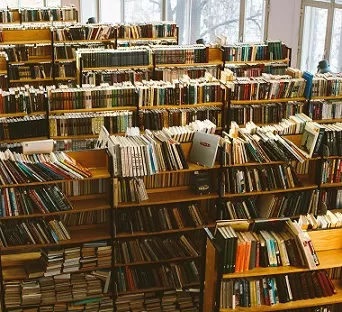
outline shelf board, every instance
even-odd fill
[[[319,186],[322,188],[330,188],[335,187],[333,188],[337,187],[341,187],[342,186],[342,182],[338,182],[340,183],[323,183]]]
[[[62,110],[52,110],[48,113],[51,115],[54,115],[70,113],[90,112],[94,112],[113,111],[121,111],[126,110],[133,111],[137,109],[137,107],[135,106],[120,106],[118,107],[93,108],[82,108],[78,109]]]
[[[95,134],[81,135],[80,133],[80,135],[76,135],[60,136],[51,136],[50,138],[54,140],[65,140],[72,139],[70,140],[77,139],[90,139],[97,138],[100,136]]]
[[[287,57],[286,59],[272,60],[264,60],[246,61],[225,61],[225,65],[228,64],[241,64],[241,65],[245,64],[252,65],[260,64],[277,63],[284,63],[289,62],[289,59]]]
[[[24,40],[10,41],[6,41],[0,42],[0,45],[16,45],[21,44],[19,45],[32,44],[37,44],[37,43],[41,44],[45,43],[47,44],[51,44],[51,40],[45,40],[39,39],[39,42],[36,41],[38,40]]]
[[[55,59],[54,62],[56,63],[63,62],[61,63],[66,62],[75,62],[76,60],[76,58],[69,58],[71,59],[65,58],[67,59]]]
[[[0,75],[6,75],[7,74],[7,70],[0,70]]]
[[[27,142],[34,141],[45,140],[49,138],[46,136],[44,137],[40,137],[26,138],[12,139],[8,139],[0,140],[0,143],[10,143],[23,142]],[[0,186],[1,188],[1,184]]]
[[[11,216],[5,217],[0,217],[0,220],[24,219],[33,218],[39,218],[55,216],[62,215],[77,213],[82,212],[96,211],[103,210],[107,210],[111,209],[111,205],[104,199],[98,199],[94,198],[96,199],[87,199],[71,201],[71,204],[73,209],[65,211],[61,211],[49,213],[35,213],[28,215]]]
[[[151,265],[177,262],[190,260],[197,259],[198,259],[202,256],[190,256],[186,257],[180,257],[167,259],[163,260],[151,261],[145,261],[129,263],[116,263],[115,262],[114,267],[121,267],[134,266]]]
[[[8,62],[9,65],[13,65],[17,64],[15,65],[22,64],[28,64],[45,63],[50,63],[52,62],[52,58],[50,57],[51,58],[46,58],[38,59],[40,58],[34,59],[23,61],[12,61]]]
[[[248,270],[244,272],[238,273],[223,274],[222,277],[223,279],[242,278],[270,275],[287,274],[296,273],[310,271],[314,271],[307,268],[290,266],[281,266],[279,267],[264,267],[256,268],[252,270]],[[320,264],[315,270],[327,269],[334,268],[342,266],[342,249],[335,249],[337,250],[332,250],[318,251],[317,253]]]
[[[285,161],[272,161],[268,162],[261,163],[257,162],[251,162],[239,164],[234,164],[222,166],[225,168],[236,167],[241,167],[256,166],[273,165],[283,164],[287,162]]]
[[[80,181],[93,180],[110,178],[110,173],[109,173],[107,168],[88,168],[92,174],[92,176],[88,178],[78,179],[73,179],[55,180],[49,181],[37,182],[13,184],[0,185],[0,188],[9,187],[29,187],[37,185],[43,185],[60,183],[72,181]]]
[[[341,282],[337,280],[332,280],[335,286],[338,293],[332,296],[310,299],[293,301],[285,303],[276,304],[272,306],[268,306],[264,305],[255,307],[237,307],[233,310],[234,309],[220,309],[220,312],[230,312],[235,311],[237,312],[242,311],[246,312],[246,311],[250,312],[271,311],[278,311],[290,309],[298,309],[323,305],[329,305],[342,302],[342,291]]]
[[[299,191],[310,190],[318,188],[318,185],[314,184],[307,184],[304,182],[303,181],[303,186],[293,187],[295,188],[281,189],[272,190],[262,191],[258,191],[241,193],[234,194],[236,193],[229,194],[225,194],[224,197],[225,198],[230,198],[248,196],[252,196],[268,194],[272,193],[273,194],[278,193],[282,193]]]
[[[92,39],[76,40],[56,40],[55,38],[54,42],[55,44],[62,43],[80,43],[103,42],[114,42],[115,40],[115,38],[111,38],[109,39]]]
[[[310,98],[310,100],[338,100],[342,99],[342,95],[337,95],[339,96],[315,96]]]
[[[143,106],[138,108],[142,110],[147,109],[161,109],[186,108],[198,107],[215,106],[220,107],[224,104],[221,102],[209,102],[207,103],[191,104],[173,105],[166,105],[148,106]]]
[[[145,206],[162,204],[166,204],[180,202],[196,201],[200,200],[215,199],[219,198],[217,192],[213,192],[212,194],[198,195],[193,193],[189,190],[185,190],[181,192],[175,191],[149,194],[149,199],[145,201],[139,202],[119,203],[118,208],[129,208],[141,206]]]
[[[176,229],[168,230],[157,232],[140,232],[126,233],[122,233],[116,234],[115,238],[118,239],[122,239],[138,237],[154,236],[176,234],[184,232],[187,232],[203,230],[203,227],[211,227],[208,225],[202,225],[204,226],[194,227],[187,227],[180,229]]]
[[[155,66],[156,68],[173,67],[178,67],[176,68],[183,67],[193,67],[210,66],[217,65],[221,65],[224,63],[221,61],[210,61],[212,62],[204,63],[191,63],[181,64],[177,63],[173,64],[156,64]]]
[[[315,122],[320,124],[325,123],[333,123],[342,122],[342,118],[338,118],[334,119],[328,119],[316,120],[312,120]]]
[[[46,113],[46,111],[38,111],[36,112],[28,113],[24,112],[10,113],[8,113],[0,114],[0,117],[19,117],[30,116],[41,115],[45,115]]]
[[[244,105],[261,104],[276,103],[294,101],[306,101],[306,98],[302,97],[294,97],[292,98],[287,98],[271,99],[253,100],[231,100],[231,105]]]
[[[0,248],[2,252],[8,252],[33,249],[38,249],[48,247],[61,246],[77,244],[88,242],[104,240],[107,240],[111,238],[111,236],[107,227],[100,226],[92,229],[74,229],[69,231],[71,238],[70,240],[61,241],[57,244],[50,243],[48,244],[37,244],[19,245]]]
[[[31,78],[27,79],[22,79],[14,80],[10,80],[10,83],[19,83],[36,82],[44,82],[53,81],[53,78]]]
[[[221,168],[219,164],[215,164],[214,166],[210,168],[196,164],[188,162],[188,164],[189,168],[187,169],[178,170],[166,171],[159,171],[156,175],[160,174],[173,173],[180,173],[189,172],[205,170],[209,170]]]
[[[142,289],[136,289],[134,290],[117,292],[117,295],[125,295],[137,293],[153,292],[158,291],[164,291],[176,289],[175,288],[171,286],[169,287],[157,287]],[[196,283],[191,283],[183,285],[183,288],[191,288],[200,286],[200,283]]]
[[[323,156],[323,160],[334,159],[341,159],[342,157],[342,156],[336,156],[338,155],[334,156]]]
[[[82,71],[95,71],[110,70],[114,71],[115,70],[120,70],[137,69],[153,69],[153,65],[133,65],[129,66],[117,66],[109,67],[111,66],[103,67],[86,68],[82,68]]]
[[[74,80],[77,78],[73,76],[74,77],[55,77],[55,80],[59,81],[58,80],[60,81],[63,80]]]

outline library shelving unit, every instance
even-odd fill
[[[83,293],[82,298],[77,297],[75,286],[67,289],[69,297],[63,299],[63,295],[59,298],[58,293],[62,290],[58,290],[58,277],[62,278],[69,285],[75,284],[72,279],[101,270],[107,273],[111,271],[112,263],[99,264],[95,261],[93,265],[88,266],[80,260],[84,255],[80,251],[86,243],[90,248],[94,242],[102,241],[108,246],[112,246],[112,234],[110,223],[112,216],[112,199],[110,189],[110,174],[108,164],[108,157],[105,150],[91,150],[93,151],[72,152],[67,154],[90,170],[92,176],[84,179],[70,179],[22,184],[2,185],[0,189],[21,187],[28,188],[34,188],[56,186],[62,190],[71,206],[71,210],[23,215],[0,217],[2,226],[6,227],[7,222],[20,222],[44,220],[47,222],[54,219],[63,221],[70,235],[70,240],[61,240],[57,243],[43,243],[36,239],[37,244],[22,245],[12,244],[6,247],[1,247],[1,264],[2,312],[10,311],[20,308],[25,309],[37,307],[46,308],[52,311],[54,304],[67,306],[76,305],[84,306],[87,302],[101,302],[106,299],[112,302],[112,292],[111,288],[106,294],[102,292],[103,283],[98,280],[102,288],[96,289],[94,293],[88,292]],[[50,274],[49,285],[56,286],[56,293],[43,293],[44,284],[42,280],[48,281],[49,277],[43,277],[47,269],[47,263],[43,261],[43,253],[49,255],[61,250],[64,268],[60,265],[59,271]],[[63,250],[69,250],[72,254],[78,248],[78,255],[68,257],[78,266],[73,268],[68,272],[63,271],[67,266],[68,252]],[[37,286],[33,292],[37,296],[31,301],[25,299],[25,285]],[[15,302],[13,306],[13,294],[10,289],[12,285],[17,285]],[[102,215],[102,221],[97,221],[97,215]],[[93,281],[99,278],[92,275]],[[41,263],[37,270],[36,264]],[[108,254],[112,257],[112,250]],[[68,275],[71,274],[71,283]],[[82,279],[77,280],[82,284]],[[92,287],[90,282],[87,287]],[[81,299],[87,300],[80,303]],[[55,264],[61,264],[58,260]],[[31,275],[35,271],[37,275]]]
[[[8,85],[7,67],[7,54],[4,52],[0,52],[0,89],[6,90]]]
[[[118,183],[122,178],[114,177],[114,231],[115,241],[119,246],[130,241],[162,240],[180,242],[180,237],[185,236],[192,244],[199,254],[185,257],[159,256],[159,260],[155,259],[149,262],[115,263],[116,268],[114,280],[118,305],[121,298],[130,294],[155,292],[160,299],[165,291],[175,289],[174,287],[157,287],[153,286],[145,289],[131,288],[127,281],[125,290],[123,284],[125,274],[129,280],[129,274],[125,267],[143,271],[148,268],[158,268],[163,265],[172,267],[187,265],[194,262],[199,273],[198,281],[182,284],[178,291],[192,292],[196,289],[194,295],[200,298],[203,286],[204,245],[205,241],[202,231],[204,225],[211,227],[216,217],[215,207],[218,196],[215,187],[218,165],[211,168],[207,168],[188,162],[189,169],[160,172],[155,175],[142,177],[147,188],[148,199],[140,202],[119,202],[118,192],[122,191],[118,187]],[[208,170],[213,185],[212,192],[208,194],[195,194],[191,187],[191,176],[194,171]],[[196,207],[201,216],[202,224],[195,223],[190,214],[190,206]],[[181,143],[186,160],[192,143]],[[176,220],[174,210],[178,211],[183,217],[181,226]],[[137,225],[135,221],[146,213],[142,220],[143,226]],[[168,221],[169,225],[164,224],[163,219]],[[174,255],[173,247],[169,252]],[[154,230],[148,230],[150,225]],[[183,270],[180,274],[184,274]]]
[[[284,74],[286,69],[291,63],[291,59],[292,49],[288,47],[280,41],[267,41],[264,43],[259,43],[255,44],[247,43],[241,43],[228,45],[224,45],[221,47],[223,64],[223,68],[227,68],[233,71],[238,77],[259,76],[264,72],[272,74]]]
[[[52,41],[50,29],[47,27],[42,26],[41,28],[35,29],[17,29],[15,28],[2,30],[2,41],[0,44],[8,50],[8,54],[13,50],[13,59],[9,57],[8,60],[8,68],[9,86],[23,86],[25,83],[33,86],[46,85],[44,86],[53,84],[52,56],[51,45]],[[23,60],[17,57],[19,53],[19,48],[23,56]]]
[[[222,260],[221,253],[212,237],[209,234],[207,238],[206,271],[204,297],[204,311],[219,311],[223,312],[234,311],[279,311],[312,307],[337,304],[342,302],[341,280],[333,280],[337,292],[334,296],[300,300],[276,304],[271,306],[263,305],[256,307],[237,307],[233,310],[220,308],[220,284],[222,280],[230,280],[240,278],[274,276],[280,274],[286,274],[307,272],[311,271],[307,268],[290,266],[280,267],[261,267],[239,273],[222,274]],[[342,266],[342,235],[342,229],[329,229],[325,230],[317,230],[308,232],[318,257],[320,264],[315,270],[337,268]]]

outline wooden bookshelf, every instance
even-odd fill
[[[153,69],[153,65],[133,65],[131,66],[110,67],[92,67],[86,68],[86,67],[81,70],[83,71],[97,71],[114,70],[126,70],[133,69],[131,70],[138,69]]]
[[[136,110],[136,106],[119,106],[118,107],[114,107],[94,108],[82,108],[78,109],[62,110],[50,110],[49,114],[52,115],[56,115],[68,113],[90,112],[94,112],[115,111],[120,111],[125,110],[134,111]]]
[[[254,100],[232,100],[230,101],[231,105],[248,105],[259,104],[278,103],[282,103],[291,101],[295,101],[302,102],[306,101],[306,98],[302,97],[294,97],[292,98],[284,98],[272,99]]]
[[[209,102],[205,103],[190,104],[174,105],[167,105],[149,106],[142,106],[138,108],[142,110],[145,109],[165,109],[184,108],[188,108],[199,107],[214,106],[219,107],[223,106],[223,103],[217,102]]]
[[[288,64],[290,60],[289,58],[284,58],[286,59],[274,60],[265,60],[247,61],[225,61],[225,65],[235,65],[233,64],[241,65],[245,65],[243,64],[250,65],[267,64],[275,64],[284,63]]]
[[[320,124],[329,123],[335,123],[342,122],[342,118],[338,118],[334,119],[328,119],[316,120],[312,120],[315,122]],[[341,97],[342,99],[342,96]]]
[[[155,64],[156,69],[157,68],[170,67],[193,67],[195,66],[200,67],[211,66],[215,65],[216,66],[220,66],[222,65],[222,61],[209,61],[211,62],[203,63],[185,63],[183,64],[179,63],[161,64]]]
[[[310,100],[340,100],[342,99],[342,95],[337,95],[339,96],[315,96],[310,98]]]

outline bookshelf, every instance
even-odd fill
[[[70,240],[61,240],[57,243],[39,243],[27,245],[14,244],[1,248],[1,283],[4,290],[2,294],[2,311],[11,311],[14,307],[10,297],[14,295],[8,288],[16,284],[15,307],[28,308],[33,304],[52,309],[54,304],[77,305],[87,305],[79,300],[86,300],[94,305],[98,300],[102,304],[112,305],[112,288],[103,291],[106,279],[110,280],[110,274],[112,267],[112,232],[109,225],[112,217],[112,199],[110,195],[110,175],[108,164],[108,157],[105,149],[81,152],[72,152],[67,154],[90,170],[92,177],[88,179],[46,181],[44,185],[57,185],[64,193],[72,208],[71,210],[47,213],[35,213],[28,215],[23,215],[0,218],[3,225],[15,219],[24,220],[48,220],[56,218],[63,221],[70,235]],[[72,280],[67,275],[63,278],[70,281],[70,285],[75,285],[74,278],[80,283],[84,283],[83,276],[90,278],[94,281],[86,283],[91,291],[78,295],[75,287],[70,289],[70,297],[59,298],[59,282],[57,277],[61,277],[61,270],[70,272]],[[34,285],[41,285],[32,293],[39,294],[33,302],[25,299],[25,285]],[[81,214],[92,214],[101,213],[107,215],[105,222],[95,223],[95,217],[82,219]],[[3,185],[1,189],[11,187],[36,187],[40,185],[36,183],[27,184]],[[44,272],[50,272],[51,260],[61,264],[55,268],[58,272],[47,273],[50,278],[42,276]],[[43,283],[47,279],[55,288],[56,294],[46,291]],[[31,276],[34,269],[33,263],[40,264],[38,277]],[[78,221],[76,226],[67,221],[74,216]],[[93,257],[86,266],[87,250]],[[103,282],[94,272],[105,274]],[[59,256],[52,256],[48,253],[55,253]],[[99,241],[105,242],[99,245],[95,243]],[[62,259],[57,262],[53,258],[58,258]],[[46,256],[46,262],[42,260]],[[93,282],[96,286],[91,286]]]
[[[292,301],[285,303],[281,303],[270,306],[264,305],[256,307],[237,307],[233,309],[220,308],[220,297],[219,286],[221,280],[234,280],[240,278],[262,277],[272,275],[298,273],[307,272],[311,272],[315,270],[320,270],[340,267],[342,265],[341,260],[341,249],[342,245],[341,236],[341,229],[330,229],[326,230],[318,230],[308,232],[316,251],[320,261],[320,265],[315,269],[311,270],[307,268],[288,266],[278,267],[261,267],[246,271],[242,273],[221,274],[221,252],[217,244],[210,234],[208,234],[207,241],[206,268],[206,281],[204,293],[204,309],[215,311],[258,311],[262,308],[262,311],[280,311],[286,309],[295,309],[307,307],[311,307],[330,304],[341,303],[340,289],[342,281],[338,280],[333,281],[337,291],[333,296],[302,300]],[[331,245],[326,244],[327,239],[332,239]]]

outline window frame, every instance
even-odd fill
[[[333,26],[335,9],[342,9],[342,4],[336,3],[335,0],[331,0],[330,2],[319,1],[315,0],[301,0],[300,24],[299,37],[298,44],[297,63],[300,62],[298,67],[302,68],[301,59],[303,51],[302,45],[303,43],[304,28],[305,14],[305,7],[312,7],[326,9],[328,10],[327,23],[325,38],[323,58],[328,60],[330,63],[330,57],[332,40]]]
[[[246,4],[246,0],[240,0],[239,30],[238,32],[239,36],[239,42],[244,42],[245,34],[245,26]],[[264,0],[263,25],[263,40],[266,40],[268,37],[268,25],[270,9],[270,0]],[[191,10],[192,2],[197,0],[181,0],[186,2],[186,6],[187,4],[189,14],[187,15],[186,25],[189,30],[187,37],[187,43],[191,42],[190,41],[191,27]],[[161,0],[161,6],[162,4],[161,13],[162,21],[167,21],[167,9],[166,0]],[[125,18],[125,0],[119,0],[121,3],[121,11],[120,18],[121,20],[117,23],[126,23]],[[97,20],[101,22],[102,16],[101,0],[94,0],[97,4],[98,11],[96,15]],[[82,0],[81,2],[81,9],[82,7]]]

